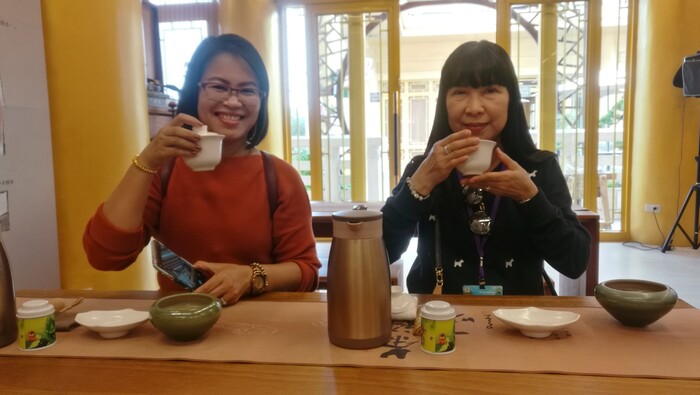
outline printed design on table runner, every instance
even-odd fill
[[[243,323],[232,323],[228,324],[222,325],[225,329],[236,335],[251,335],[255,334],[270,335],[277,333],[279,330],[276,328],[264,325],[257,324]]]
[[[415,336],[414,331],[415,321],[394,321],[392,328],[392,336],[390,341],[382,347],[390,349],[381,354],[379,358],[388,358],[393,356],[399,359],[405,359],[411,351],[409,347],[414,344],[419,343],[421,334],[420,329]],[[472,317],[467,317],[462,313],[455,316],[455,336],[471,334],[467,331],[468,326],[476,324],[476,320]]]

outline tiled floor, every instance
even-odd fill
[[[664,253],[660,252],[660,246],[649,246],[631,242],[621,243],[604,242],[600,243],[599,256],[599,282],[614,279],[640,279],[667,284],[677,292],[680,298],[696,307],[700,308],[700,250],[694,250],[689,247],[676,247]],[[547,271],[553,279],[559,278],[559,274],[549,266]]]
[[[676,247],[662,254],[659,248],[651,249],[636,244],[626,243],[600,243],[599,281],[620,278],[634,278],[659,282],[669,285],[678,293],[679,297],[694,306],[700,308],[700,249],[694,250],[689,247]]]

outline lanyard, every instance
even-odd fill
[[[476,249],[479,256],[478,280],[480,289],[485,289],[486,281],[485,281],[484,258],[484,248],[488,238],[487,234],[483,236],[474,234]],[[501,197],[500,195],[496,195],[494,199],[492,208],[489,216],[491,220],[491,226],[495,221]],[[468,204],[467,209],[470,218],[474,214],[473,209]],[[493,171],[500,171],[505,167],[501,162]],[[457,172],[457,176],[458,180],[463,179],[463,176]]]
[[[486,284],[485,280],[484,261],[484,248],[488,238],[487,234],[483,236],[474,234],[474,236],[477,252],[479,255],[479,261],[478,278],[480,289],[484,289]],[[501,197],[497,195],[494,200],[490,215],[491,220],[491,224],[495,223],[496,216]],[[470,205],[469,207],[468,205],[467,210],[470,217],[473,215],[473,211]]]

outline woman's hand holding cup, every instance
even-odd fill
[[[454,168],[469,160],[470,156],[478,149],[480,139],[476,137],[471,136],[471,131],[465,129],[451,134],[445,138],[436,142],[427,156],[411,178],[415,189],[420,194],[425,196],[429,194],[435,186],[443,181],[447,178]]]
[[[183,127],[183,125],[189,125],[193,127],[200,127],[204,125],[196,118],[187,114],[181,113],[160,129],[156,135],[139,155],[139,162],[149,168],[157,169],[173,158],[178,156],[189,157],[196,155],[201,149],[199,144],[200,136],[196,133]]]
[[[493,172],[489,172],[471,177],[463,178],[462,185],[477,188],[481,188],[486,190],[493,194],[512,198],[518,202],[528,200],[536,195],[538,191],[537,187],[531,179],[532,176],[514,160],[504,153],[500,148],[496,148],[494,152],[499,162],[503,163],[504,167],[503,171]]]

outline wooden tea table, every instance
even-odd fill
[[[235,392],[277,394],[352,393],[394,393],[439,394],[476,392],[499,393],[556,393],[579,394],[604,393],[700,393],[700,380],[686,379],[634,377],[611,375],[527,373],[442,369],[417,369],[399,365],[391,367],[341,366],[310,364],[301,365],[284,362],[254,363],[117,358],[106,355],[98,357],[73,356],[69,357],[42,355],[42,351],[17,353],[13,349],[8,356],[7,350],[17,345],[10,345],[0,350],[0,393],[66,393],[89,392],[130,393],[229,393]],[[600,318],[600,307],[593,297],[491,297],[439,296],[457,307],[474,306],[534,306],[546,308],[594,311]],[[140,291],[108,292],[63,290],[59,291],[19,291],[18,298],[84,298],[98,302],[103,299],[142,302],[164,296],[158,292]],[[326,293],[269,293],[253,299],[245,299],[255,305],[295,302],[307,306],[326,302]],[[676,311],[695,313],[694,308],[679,300]],[[99,339],[95,337],[93,341],[118,347],[120,339]],[[698,362],[697,357],[678,355],[678,364]],[[431,295],[418,295],[420,304],[435,297]],[[521,336],[514,332],[500,332],[517,339]],[[260,345],[259,353],[269,353],[264,345]],[[429,356],[437,361],[450,356]],[[175,344],[169,347],[182,349],[188,346]],[[469,344],[458,344],[457,352],[461,346],[468,351]],[[60,332],[56,348],[63,339]],[[351,353],[362,353],[366,350],[352,350]],[[542,339],[523,338],[535,342]],[[328,343],[326,337],[318,343]],[[79,304],[73,311],[81,311]],[[618,325],[611,318],[610,325]],[[86,330],[78,327],[72,331]],[[562,345],[565,340],[553,344]]]

